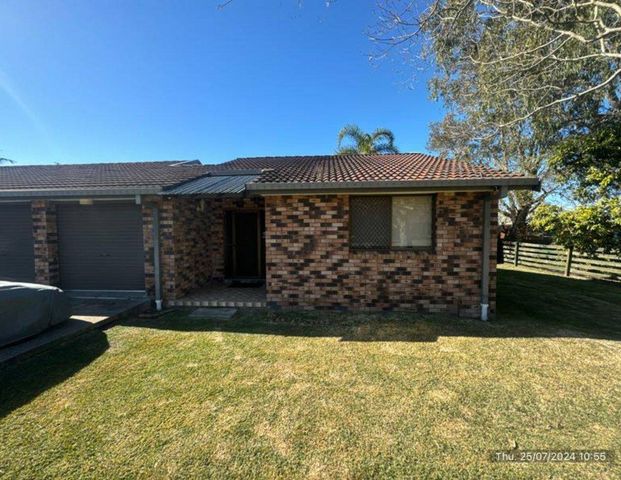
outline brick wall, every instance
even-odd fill
[[[148,293],[153,297],[154,291],[153,245],[152,236],[152,206],[157,205],[160,210],[160,257],[162,292],[165,299],[170,300],[179,298],[203,286],[213,279],[220,280],[224,277],[224,218],[226,210],[263,208],[263,198],[222,198],[204,199],[172,198],[145,198],[143,205],[143,231],[145,247],[145,282]]]
[[[212,263],[208,249],[210,241],[208,217],[205,213],[204,202],[186,199],[172,199],[172,207],[174,250],[175,296],[183,295],[194,289],[205,285],[212,276]]]
[[[56,211],[55,206],[44,200],[36,200],[31,202],[33,226],[35,270],[35,282],[48,285],[58,285],[60,280],[59,278],[58,249],[58,236],[56,220]]]
[[[289,308],[327,308],[373,310],[405,309],[426,312],[444,312],[466,316],[478,316],[480,309],[480,281],[483,193],[439,193],[436,198],[436,247],[434,252],[418,251],[357,251],[349,249],[349,199],[347,195],[283,196],[266,197],[266,236],[268,305]],[[490,312],[495,312],[497,201],[493,201],[492,214],[492,241],[490,287]]]
[[[469,316],[478,315],[480,298],[481,235],[483,195],[479,193],[439,193],[436,202],[436,252],[406,251],[357,251],[349,249],[349,199],[347,195],[283,196],[238,199],[226,198],[200,200],[152,197],[143,200],[143,225],[145,260],[145,286],[150,295],[154,293],[152,205],[160,208],[160,253],[163,294],[165,299],[177,299],[211,280],[224,278],[224,219],[226,210],[266,208],[266,247],[268,303],[281,307],[361,309],[366,310],[393,309],[410,309],[427,312],[446,312]],[[59,284],[58,239],[54,204],[38,200],[32,202],[36,282],[54,285]],[[490,310],[495,312],[497,201],[492,210],[492,240],[490,284]]]
[[[173,299],[184,295],[190,291],[203,285],[209,280],[211,274],[208,253],[206,247],[208,240],[207,217],[202,210],[202,205],[200,201],[189,199],[170,198],[166,199],[146,197],[143,201],[143,231],[145,258],[145,287],[149,295],[153,297],[155,288],[154,264],[153,225],[154,205],[159,208],[160,254],[160,272],[162,288],[162,294],[165,299]]]
[[[143,197],[142,202],[143,240],[145,267],[145,290],[150,297],[154,297],[155,293],[154,257],[153,232],[153,207],[162,208],[162,197]],[[160,250],[160,263],[161,261],[161,248]]]

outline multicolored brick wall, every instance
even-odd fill
[[[155,293],[155,281],[154,258],[153,229],[153,207],[162,208],[162,198],[154,196],[152,197],[143,197],[142,202],[143,240],[145,267],[145,290],[149,296],[154,297]],[[161,247],[160,249],[160,262],[161,260]]]
[[[349,248],[349,197],[345,195],[273,196],[262,198],[239,198],[191,199],[143,197],[143,226],[145,261],[145,287],[151,296],[154,292],[153,242],[152,232],[153,206],[158,206],[160,213],[160,259],[164,299],[177,299],[213,280],[224,278],[225,258],[224,220],[226,210],[266,210],[266,255],[268,302],[274,307],[367,310],[409,309],[424,312],[443,312],[475,317],[479,314],[483,193],[437,193],[435,210],[435,251],[359,251]],[[59,284],[58,241],[55,206],[47,201],[37,200],[32,203],[36,282],[55,285]],[[493,201],[490,266],[490,311],[495,312],[496,266],[497,201]]]
[[[154,206],[159,209],[160,254],[160,275],[162,287],[162,294],[165,299],[174,299],[206,284],[211,275],[209,257],[206,248],[208,241],[208,232],[207,217],[202,209],[202,202],[190,199],[151,197],[144,197],[143,202],[143,233],[145,257],[145,289],[149,295],[154,296],[155,284],[153,230]]]
[[[483,193],[438,193],[436,197],[435,216],[435,251],[386,250],[382,251],[359,251],[349,248],[349,197],[345,195],[273,196],[266,197],[267,300],[269,305],[284,308],[304,308],[370,310],[385,310],[400,309],[424,312],[443,312],[465,316],[478,316],[480,309]],[[490,265],[490,312],[495,310],[497,203],[493,200]]]
[[[58,235],[56,219],[56,209],[54,205],[47,201],[43,200],[35,200],[31,202],[33,228],[34,250],[35,276],[35,282],[48,285],[56,285],[60,284],[59,271],[58,246]]]
[[[205,285],[211,280],[220,280],[224,278],[225,260],[224,218],[226,210],[255,210],[263,207],[263,198],[215,198],[211,199],[145,198],[143,202],[143,232],[145,248],[145,282],[147,291],[152,297],[154,292],[153,241],[152,235],[153,205],[158,205],[160,213],[160,259],[162,291],[165,300],[177,299]]]
[[[188,199],[173,199],[165,202],[165,206],[172,202],[171,214],[173,221],[172,233],[174,240],[174,264],[176,295],[183,295],[194,289],[199,288],[207,283],[213,275],[211,257],[207,247],[211,240],[208,215],[206,215],[204,202]]]

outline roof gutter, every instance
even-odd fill
[[[246,187],[248,192],[266,195],[300,194],[319,193],[345,193],[349,191],[373,193],[423,191],[442,191],[493,190],[499,188],[510,189],[539,190],[541,184],[537,177],[517,177],[515,178],[487,178],[427,180],[413,181],[379,181],[357,182],[315,182],[311,183],[297,182],[288,183],[284,182],[262,183],[249,183]]]
[[[266,195],[301,194],[318,193],[346,193],[350,192],[371,194],[378,193],[401,192],[448,191],[466,191],[470,190],[487,191],[500,188],[506,190],[510,189],[539,190],[541,181],[535,177],[517,177],[515,178],[484,178],[407,181],[327,182],[284,182],[262,183],[246,183],[246,191],[251,194]],[[29,199],[38,198],[42,199],[114,197],[159,194],[168,194],[173,188],[196,180],[211,174],[207,174],[164,188],[160,186],[126,187],[109,187],[70,189],[28,189],[0,190],[0,199]],[[243,171],[243,175],[255,174],[254,171]]]
[[[55,199],[62,198],[80,198],[87,197],[91,198],[128,196],[157,194],[162,191],[162,187],[156,186],[150,186],[146,187],[97,188],[83,189],[27,189],[5,190],[0,190],[0,198],[22,198],[26,199],[39,198],[46,199],[51,198]]]

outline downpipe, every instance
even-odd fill
[[[481,304],[481,312],[480,319],[483,321],[488,321],[489,304]]]
[[[161,311],[163,303],[161,293],[160,257],[159,228],[159,209],[157,206],[153,206],[152,211],[152,226],[153,248],[154,277],[155,291],[155,305],[157,311]]]
[[[490,226],[491,222],[491,195],[487,194],[484,198],[483,207],[482,240],[482,259],[481,266],[482,270],[481,275],[481,301],[480,305],[481,309],[480,318],[483,321],[488,321],[489,317],[489,280],[490,260],[491,230]]]

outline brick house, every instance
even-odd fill
[[[539,179],[421,154],[391,155],[365,155],[245,158],[217,165],[203,165],[197,161],[180,161],[71,165],[0,167],[0,278],[51,284],[74,292],[114,292],[151,296],[158,304],[185,305],[205,304],[195,292],[204,292],[213,304],[237,304],[225,297],[237,288],[254,289],[261,296],[258,303],[278,308],[311,308],[364,310],[404,309],[425,312],[443,312],[473,317],[495,313],[497,201],[510,189],[538,189]],[[222,302],[214,301],[209,292],[221,292]]]

